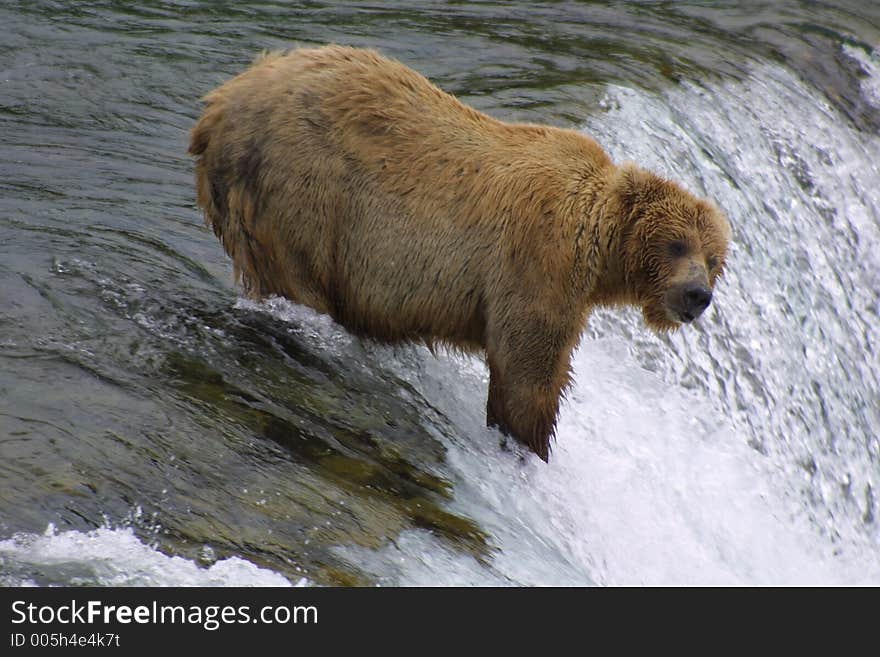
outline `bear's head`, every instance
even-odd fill
[[[727,219],[713,203],[696,197],[673,182],[627,163],[619,171],[618,198],[623,216],[623,273],[629,297],[642,308],[645,320],[650,327],[659,331],[672,330],[699,317],[710,304],[715,284],[724,267],[731,231]]]

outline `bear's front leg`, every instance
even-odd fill
[[[487,405],[487,426],[495,427],[526,445],[546,462],[549,458],[550,442],[554,434],[561,395],[570,381],[570,355],[576,341],[566,331],[556,328],[544,320],[537,320],[520,326],[487,350],[490,378]]]

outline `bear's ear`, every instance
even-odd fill
[[[648,203],[660,196],[663,190],[663,179],[658,176],[639,167],[631,162],[626,162],[620,168],[617,188],[621,199],[625,205],[631,208]]]

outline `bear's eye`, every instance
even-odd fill
[[[669,243],[667,247],[668,251],[671,256],[676,258],[684,256],[687,252],[687,245],[682,240],[676,240]]]
[[[710,256],[707,260],[707,266],[710,271],[714,270],[719,266],[719,261],[718,257]]]

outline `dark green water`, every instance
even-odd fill
[[[530,522],[560,490],[540,489],[525,510],[497,500],[494,478],[480,496],[479,469],[517,472],[517,457],[498,447],[498,436],[480,428],[479,369],[461,389],[453,372],[434,376],[422,355],[364,345],[310,313],[240,304],[228,261],[194,205],[193,168],[185,149],[201,96],[241,69],[261,50],[331,42],[376,47],[419,70],[463,100],[500,118],[591,129],[616,153],[666,165],[675,176],[682,148],[704,159],[682,166],[683,176],[720,200],[733,219],[738,249],[726,307],[692,338],[657,340],[632,321],[600,317],[587,334],[590,341],[609,335],[643,346],[629,367],[650,369],[718,411],[734,440],[774,459],[771,466],[821,537],[857,544],[873,565],[880,550],[874,508],[880,478],[877,355],[877,160],[878,104],[870,94],[880,35],[880,4],[864,2],[300,3],[268,2],[34,2],[4,1],[0,14],[0,540],[24,534],[130,525],[137,536],[165,554],[197,559],[209,545],[217,558],[238,556],[287,576],[320,584],[427,583],[365,558],[409,537],[428,535],[432,546],[472,561],[476,575],[436,581],[554,583],[626,580],[592,566],[615,541],[592,553],[583,525],[537,528]],[[734,310],[771,291],[759,274],[791,255],[774,207],[753,179],[770,180],[772,171],[787,175],[773,190],[787,199],[825,187],[852,191],[803,212],[804,222],[830,231],[802,254],[811,262],[826,248],[838,254],[827,271],[786,262],[799,273],[781,315],[748,309],[734,327]],[[770,108],[757,121],[771,125],[797,107],[819,107],[804,120],[814,130],[866,149],[821,152],[861,168],[858,179],[838,165],[834,179],[820,179],[806,132],[798,145],[778,140],[769,168],[744,175],[736,163],[765,156],[739,120],[756,101],[736,94],[757,79],[755,71],[778,71],[802,85],[787,96],[773,86],[755,92]],[[700,123],[704,139],[689,143],[639,119],[624,129],[613,117],[622,100],[607,90],[626,89],[670,112],[679,127]],[[806,318],[779,349],[793,356],[780,367],[759,335],[786,335],[801,302],[805,318],[824,298],[807,279],[832,280],[830,319],[814,334]],[[65,575],[13,555],[0,558],[10,582],[64,583]],[[549,545],[548,556],[523,557],[498,528],[523,525],[527,555],[534,545]],[[800,381],[790,366],[813,348],[824,354],[819,374]],[[712,118],[713,93],[729,123]],[[854,208],[862,223],[834,223]],[[562,471],[556,481],[578,481],[578,469]],[[657,581],[634,566],[630,581]],[[415,548],[429,563],[429,548]]]

